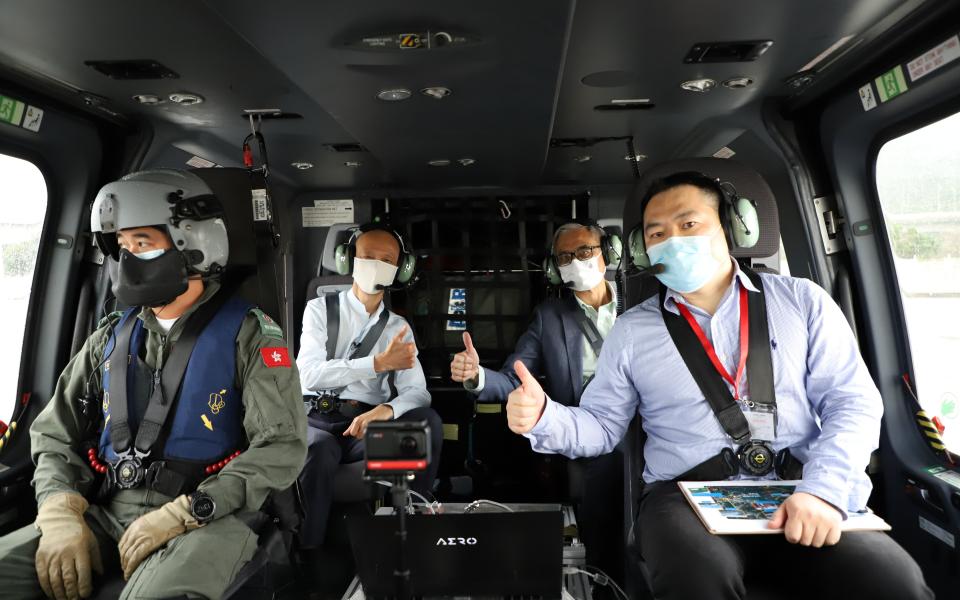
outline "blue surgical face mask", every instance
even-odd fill
[[[142,260],[149,260],[157,258],[165,253],[167,249],[154,249],[139,253],[134,253],[135,257]]]
[[[665,272],[655,275],[663,284],[679,293],[691,293],[703,287],[718,270],[720,264],[712,253],[712,240],[717,230],[710,234],[694,236],[674,236],[661,243],[648,247],[647,251],[651,264],[662,264],[665,268]]]

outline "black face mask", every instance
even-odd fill
[[[175,250],[168,250],[158,257],[150,259],[142,259],[125,249],[120,249],[118,273],[112,287],[115,296],[121,303],[130,306],[160,307],[169,303],[188,290],[188,278],[186,262],[182,253]]]

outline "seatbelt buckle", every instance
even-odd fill
[[[336,412],[339,408],[340,403],[338,395],[329,393],[324,393],[318,396],[306,395],[303,397],[305,410],[307,415],[315,411],[324,415],[330,414]]]
[[[132,489],[138,487],[143,483],[146,473],[143,460],[150,456],[150,452],[142,453],[134,449],[129,449],[117,455],[117,460],[109,464],[108,471],[108,476],[112,487],[116,487],[120,489]]]

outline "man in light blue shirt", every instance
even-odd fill
[[[765,558],[794,573],[817,573],[803,581],[816,593],[832,595],[845,587],[857,598],[932,598],[917,564],[887,535],[874,532],[847,533],[840,543],[840,527],[849,512],[864,510],[872,486],[864,471],[879,438],[882,401],[860,356],[849,326],[830,296],[810,281],[762,274],[771,349],[777,415],[772,450],[788,449],[803,465],[803,480],[771,519],[771,528],[784,528],[784,536],[713,536],[703,527],[672,481],[727,448],[736,449],[684,362],[663,320],[660,296],[655,296],[620,316],[604,346],[595,379],[575,409],[552,402],[520,363],[515,366],[522,385],[508,397],[508,422],[512,430],[527,436],[536,451],[586,457],[609,451],[621,439],[633,417],[639,412],[646,433],[644,491],[638,516],[641,547],[656,598],[744,598],[743,573]],[[740,296],[761,293],[731,258],[718,211],[723,193],[714,181],[700,174],[681,173],[655,183],[644,200],[643,239],[651,260],[666,267],[658,277],[668,285],[662,306],[671,313],[690,312],[727,373],[737,373],[740,360]],[[728,388],[747,405],[750,371]]]

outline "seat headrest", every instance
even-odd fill
[[[229,250],[228,269],[245,268],[257,268],[257,261],[251,195],[251,189],[266,187],[260,174],[253,174],[242,168],[203,168],[205,169],[190,169],[209,186],[224,208],[228,236]]]
[[[354,230],[359,226],[353,223],[341,223],[331,225],[328,229],[325,240],[320,263],[315,274],[319,277],[325,275],[336,274],[335,253],[337,246],[348,242]]]
[[[652,166],[644,172],[624,206],[623,229],[626,235],[642,221],[641,203],[652,183],[656,180],[671,174],[686,171],[698,171],[710,177],[730,182],[736,189],[740,196],[756,202],[760,228],[759,242],[752,248],[746,249],[742,248],[732,249],[732,255],[739,258],[762,258],[776,255],[779,250],[779,216],[774,196],[768,184],[756,170],[735,160],[704,157],[665,161]]]

